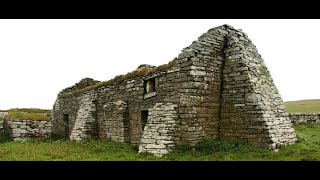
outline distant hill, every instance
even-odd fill
[[[285,104],[286,109],[288,113],[295,113],[299,112],[306,113],[320,113],[320,99],[305,99],[307,100],[290,101],[284,102]]]
[[[5,110],[0,110],[0,114],[2,114],[2,116],[0,116],[0,120],[3,119],[14,119],[31,120],[49,120],[49,115],[51,111],[51,110],[46,109],[30,108],[20,108],[22,109],[16,108],[11,108],[13,109]],[[6,112],[8,112],[7,116],[3,114]]]

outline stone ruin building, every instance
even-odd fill
[[[291,144],[295,142],[296,138],[292,124],[285,110],[285,106],[269,72],[261,56],[247,34],[228,25],[224,25],[210,29],[202,35],[188,47],[184,48],[177,58],[167,64],[156,67],[149,65],[141,65],[135,70],[123,76],[117,76],[112,80],[101,82],[86,78],[74,85],[61,91],[54,105],[51,117],[52,125],[52,133],[66,136],[73,140],[81,140],[85,138],[95,138],[108,139],[131,143],[139,145],[139,152],[149,152],[160,156],[167,153],[178,144],[186,143],[193,145],[205,138],[226,139],[240,139],[260,147],[276,149],[281,145]]]

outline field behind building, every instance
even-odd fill
[[[297,112],[304,113],[320,113],[320,99],[309,99],[307,100],[289,101],[285,102],[285,105],[287,112],[292,113],[299,113]]]

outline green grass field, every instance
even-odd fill
[[[0,137],[0,160],[21,160],[64,161],[74,160],[79,161],[97,161],[114,160],[119,161],[162,160],[195,161],[228,160],[239,160],[244,161],[267,160],[265,161],[282,160],[288,161],[297,160],[320,160],[320,124],[313,125],[309,124],[300,124],[294,126],[299,141],[293,145],[289,145],[281,148],[279,152],[275,152],[271,150],[256,148],[250,145],[237,141],[215,141],[211,140],[201,142],[193,149],[188,146],[180,146],[170,153],[160,158],[148,153],[137,154],[137,147],[132,145],[117,142],[102,140],[93,140],[77,142],[66,140],[51,140],[18,142],[8,141],[4,136]]]
[[[304,100],[294,101],[289,101],[285,102],[285,106],[288,113],[295,113],[299,112],[306,113],[320,113],[320,99],[312,99],[308,100]]]

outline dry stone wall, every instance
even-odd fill
[[[139,147],[139,152],[149,152],[160,156],[166,154],[175,146],[176,138],[175,139],[176,132],[179,126],[177,107],[177,105],[170,103],[156,103],[154,107],[150,108],[148,114],[149,114],[147,122],[143,130],[143,133]]]
[[[77,96],[73,96],[68,98],[62,99],[58,99],[55,101],[51,115],[52,129],[52,134],[55,135],[64,136],[69,138],[73,127],[77,118],[78,111],[80,106],[79,105],[79,99]],[[64,115],[68,115],[68,122],[64,120]]]
[[[140,118],[140,102],[143,101],[143,85],[144,81],[141,79],[135,79],[133,80],[129,80],[119,84],[113,86],[103,87],[97,90],[97,114],[98,130],[99,138],[103,138],[126,142],[130,142],[138,145],[141,135],[140,133],[142,128]]]
[[[289,116],[292,122],[292,123],[296,124],[303,123],[308,123],[312,124],[316,123],[320,123],[320,113],[313,113],[309,114],[303,113],[290,113]]]
[[[225,29],[226,37],[225,60],[224,64],[223,83],[221,111],[221,122],[220,126],[221,138],[231,138],[244,139],[251,143],[261,146],[267,146],[273,148],[280,145],[291,144],[296,140],[294,130],[290,121],[286,113],[284,104],[272,79],[266,66],[256,48],[246,34],[227,26]]]
[[[79,97],[80,105],[79,110],[77,113],[76,119],[70,135],[70,139],[73,140],[79,141],[80,140],[97,136],[96,111],[96,94],[94,91],[90,91],[86,93]]]
[[[245,33],[228,25],[224,25],[208,30],[189,46],[183,49],[173,65],[159,70],[145,76],[138,76],[122,80],[111,85],[100,86],[92,90],[60,97],[55,102],[52,115],[53,133],[65,133],[69,131],[78,138],[81,133],[85,133],[82,127],[88,122],[92,124],[88,131],[100,138],[116,140],[140,145],[140,152],[146,151],[161,155],[169,151],[174,145],[186,143],[193,145],[205,138],[228,139],[241,139],[260,147],[277,148],[281,145],[292,144],[296,139],[292,124],[284,108],[284,104],[267,68],[256,48]],[[174,137],[173,144],[160,143],[153,139],[152,134],[156,137]],[[155,127],[168,127],[173,127],[169,134],[161,134]],[[67,89],[69,93],[78,87],[86,88],[80,81],[77,85]],[[66,113],[70,121],[67,125],[62,119]],[[168,111],[168,107],[174,106],[174,112]],[[146,124],[143,120],[146,113],[148,117]],[[144,65],[139,68],[154,68]],[[96,117],[89,114],[94,110]],[[91,84],[95,84],[95,80],[90,80]]]
[[[127,142],[129,141],[128,130],[129,127],[128,122],[127,105],[128,104],[123,101],[115,101],[117,102],[112,102],[108,103],[104,106],[105,108],[105,115],[106,121],[103,121],[107,124],[105,124],[106,130],[105,130],[107,138],[114,140],[123,142]]]
[[[51,129],[52,125],[50,121],[44,121],[24,120],[3,120],[5,121],[0,121],[0,132],[8,132],[13,140],[15,141],[19,140],[23,140],[37,138],[47,138],[51,136]]]
[[[186,78],[177,86],[179,87],[178,92],[180,93],[179,116],[181,123],[180,132],[181,130],[181,143],[187,143],[193,145],[205,138],[209,137],[214,138],[219,138],[220,105],[222,86],[222,67],[224,58],[223,49],[225,45],[224,34],[216,34],[204,33],[195,41],[189,46],[183,49],[181,54],[179,54],[178,58],[181,63],[181,71],[187,74],[182,77]]]
[[[258,146],[274,148],[281,145],[290,144],[296,140],[294,131],[291,123],[285,111],[283,102],[263,61],[256,48],[246,34],[227,25],[224,25],[210,30],[202,35],[188,47],[184,49],[182,54],[178,56],[182,59],[187,57],[186,61],[191,61],[192,63],[190,74],[195,75],[195,80],[199,80],[203,82],[213,79],[198,89],[204,90],[210,85],[214,85],[212,89],[214,100],[212,101],[209,96],[205,97],[205,91],[203,91],[197,98],[193,92],[190,100],[182,104],[192,104],[192,108],[188,109],[188,119],[201,122],[195,115],[200,108],[191,103],[203,101],[199,104],[206,104],[203,100],[209,99],[211,105],[217,102],[217,106],[210,111],[216,112],[217,116],[211,114],[210,118],[217,117],[217,121],[208,121],[218,126],[211,126],[211,130],[217,130],[218,138],[225,139],[243,139]],[[203,137],[199,128],[199,123],[189,123],[187,126],[189,131],[185,134],[194,138],[196,143],[199,137]],[[216,63],[210,69],[216,69],[215,76],[208,76],[211,71],[205,68],[211,62]],[[200,114],[204,114],[211,109],[207,107]],[[196,129],[194,133],[190,132],[191,129]]]

